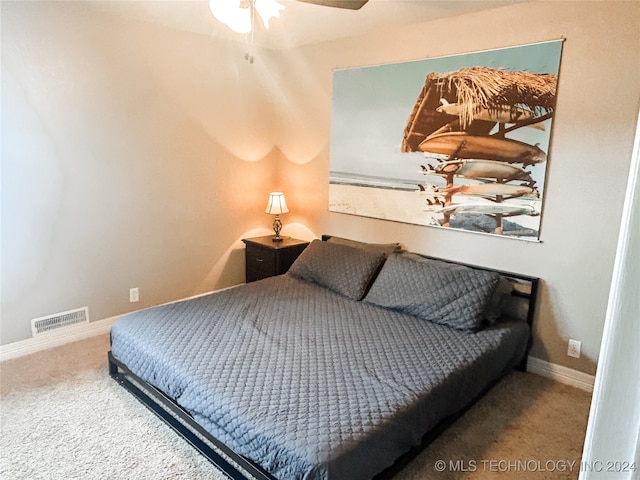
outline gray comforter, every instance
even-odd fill
[[[440,420],[469,403],[492,381],[519,361],[525,350],[529,330],[524,323],[506,322],[477,333],[465,333],[362,302],[350,300],[321,287],[284,275],[185,301],[133,313],[119,320],[111,329],[112,354],[138,376],[166,393],[193,416],[206,430],[240,454],[249,458],[280,479],[367,479],[388,466]]]

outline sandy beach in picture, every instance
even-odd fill
[[[357,215],[419,225],[440,227],[442,214],[436,212],[440,207],[428,207],[426,200],[426,196],[418,191],[408,191],[338,184],[329,184],[329,210],[333,212]],[[540,216],[519,215],[504,219],[506,235],[509,229],[522,233],[522,237],[537,237],[540,220]],[[474,225],[479,223],[481,227],[489,227],[494,223],[490,216],[478,214],[456,214],[452,219],[452,228],[463,228],[468,229],[471,225],[473,231],[489,233]],[[453,195],[453,204],[492,204],[490,201],[463,195]],[[540,213],[541,203],[539,199],[522,198],[509,200],[509,204],[531,206]]]

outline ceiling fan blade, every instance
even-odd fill
[[[302,2],[324,6],[349,9],[354,10],[358,10],[368,2],[368,0],[297,0]]]

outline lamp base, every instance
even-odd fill
[[[280,232],[282,228],[282,223],[279,217],[279,215],[276,215],[274,220],[273,227],[273,228],[275,235],[272,239],[272,241],[277,242],[278,242],[282,241],[285,237],[280,237]]]

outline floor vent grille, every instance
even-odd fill
[[[88,307],[83,307],[78,309],[68,311],[34,319],[31,320],[32,334],[34,337],[41,334],[72,325],[89,322],[89,318]]]

